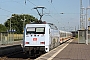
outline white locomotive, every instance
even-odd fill
[[[59,44],[60,46],[60,31],[59,30],[54,24],[50,23],[45,23],[47,24],[26,24],[24,32],[23,46],[23,51],[30,54],[31,55],[37,54],[45,52],[48,52],[52,49],[58,46]]]

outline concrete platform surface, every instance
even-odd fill
[[[54,49],[47,53],[43,55],[36,59],[34,60],[90,60],[90,44],[86,45],[87,44],[78,44],[78,40],[73,39],[75,40],[70,40],[63,44]]]
[[[52,59],[53,60],[90,60],[90,43],[89,45],[83,44],[78,44],[78,40],[73,40],[65,49],[60,52],[57,56]]]

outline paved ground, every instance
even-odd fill
[[[83,44],[78,44],[78,40],[73,40],[68,46],[57,55],[56,54],[56,58],[55,56],[52,60],[90,60],[90,43],[89,45]]]

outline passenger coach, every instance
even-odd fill
[[[59,33],[60,31],[60,43],[62,43],[66,41],[71,39],[72,37],[72,33],[70,32],[68,32],[60,30]]]

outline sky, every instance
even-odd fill
[[[55,24],[60,30],[71,31],[75,30],[74,31],[76,30],[74,29],[78,30],[80,26],[80,0],[52,0],[52,3],[51,0],[4,0],[0,0],[0,24],[4,24],[4,23],[7,19],[11,17],[12,14],[27,14],[32,15],[37,18],[39,19],[39,16],[36,10],[32,8],[39,6],[43,6],[47,9],[44,9],[43,14],[44,12],[44,16],[42,18],[43,21],[47,21],[46,22]],[[83,7],[87,8],[90,4],[89,5],[89,0],[82,0],[82,3]],[[88,10],[88,17],[90,16],[89,13],[90,15],[90,10]],[[39,11],[41,12],[40,8]],[[26,1],[26,3],[24,2]],[[85,11],[84,12],[85,14]],[[64,14],[61,14],[62,13]]]

